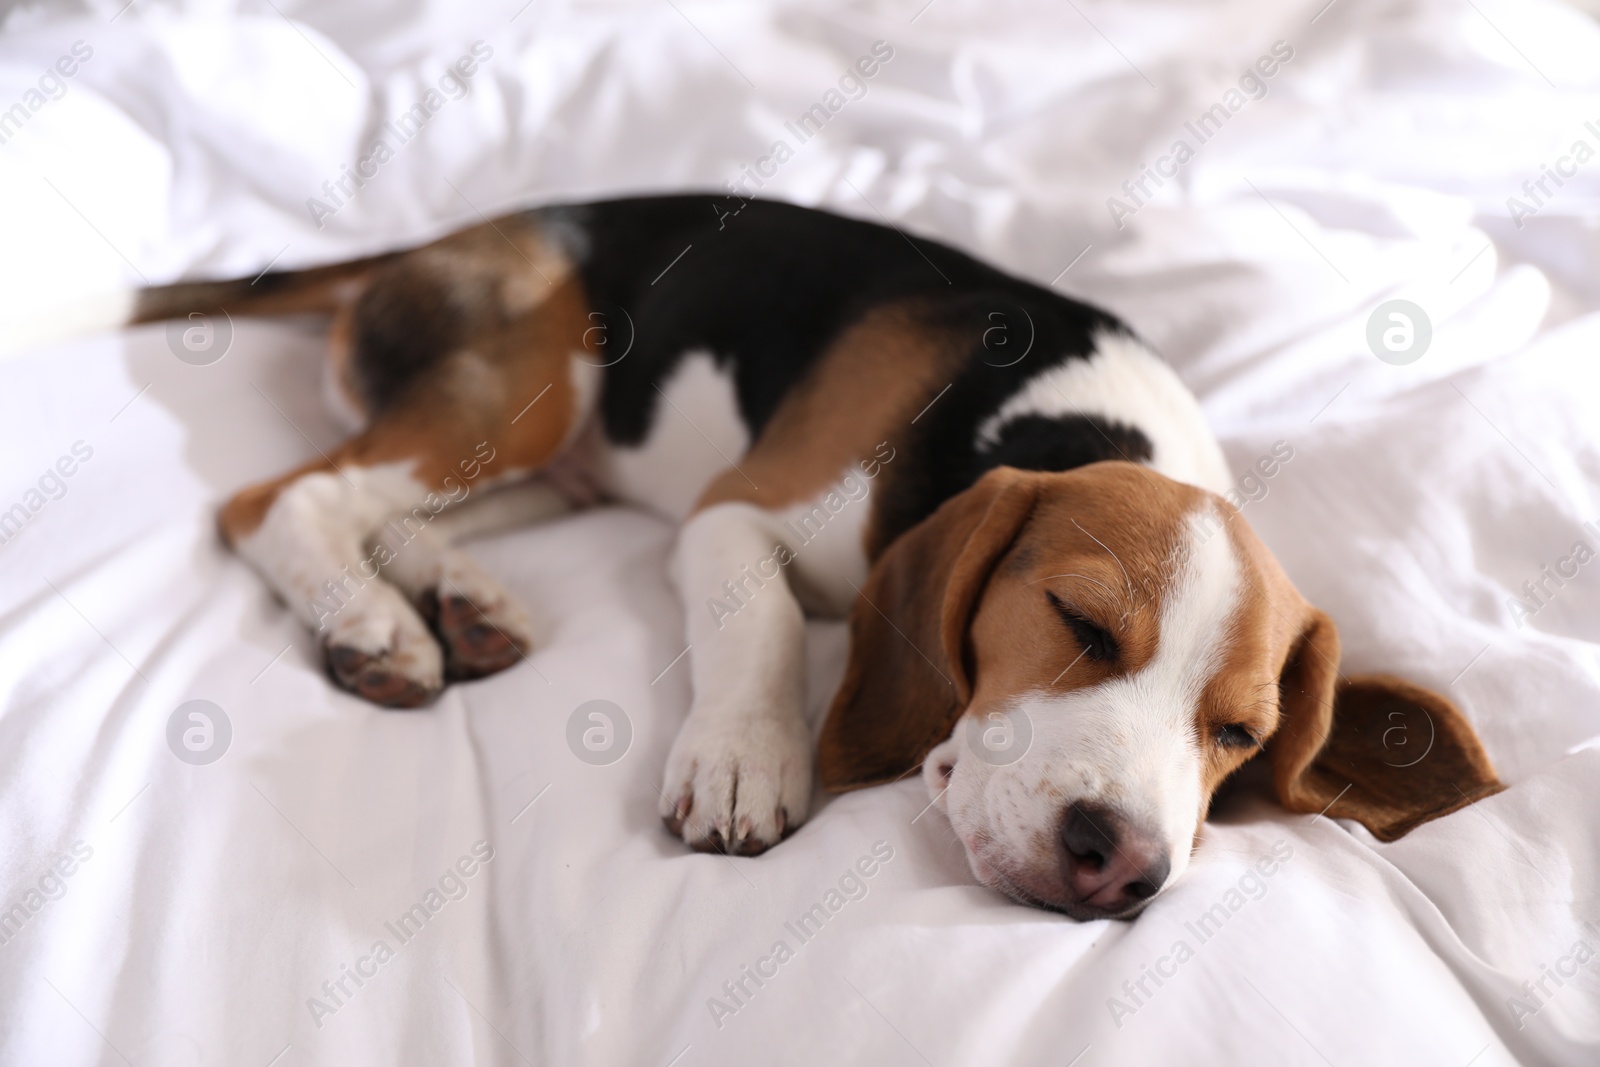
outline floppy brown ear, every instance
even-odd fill
[[[989,472],[972,487],[945,502],[934,514],[896,540],[876,562],[851,612],[849,659],[845,678],[831,706],[819,740],[818,760],[824,788],[838,792],[894,780],[918,766],[928,751],[947,737],[972,696],[964,652],[968,625],[992,570],[1023,528],[1037,500],[1041,476],[1003,466]]]
[[[1281,724],[1266,746],[1278,799],[1288,810],[1355,819],[1381,840],[1394,841],[1419,824],[1442,816],[1503,789],[1475,732],[1460,711],[1445,697],[1387,674],[1339,678],[1339,637],[1330,618],[1314,609],[1280,681]]]

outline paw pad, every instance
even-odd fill
[[[512,666],[526,655],[532,644],[510,621],[498,621],[466,597],[448,594],[439,598],[434,626],[445,649],[448,674],[453,679],[473,679],[496,673]]]
[[[426,704],[437,695],[438,688],[429,686],[407,675],[393,662],[388,654],[372,654],[347,646],[328,644],[327,651],[328,666],[335,680],[342,686],[368,700],[386,707],[411,708]]]

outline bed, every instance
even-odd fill
[[[1593,1064],[1600,1059],[1600,369],[1600,26],[1575,8],[1549,3],[1347,0],[1274,3],[630,2],[169,3],[83,0],[10,8],[0,40],[0,427],[0,1061],[10,1064],[867,1064]],[[1340,624],[1347,670],[1392,672],[1450,695],[1474,722],[1509,789],[1386,845],[1350,822],[1287,814],[1246,790],[1213,811],[1188,874],[1134,923],[1080,922],[1014,905],[973,883],[958,843],[917,780],[825,799],[784,845],[754,860],[687,853],[655,816],[660,768],[689,701],[681,611],[664,567],[673,531],[649,515],[608,507],[472,543],[471,551],[533,610],[541,642],[527,662],[412,713],[383,712],[331,687],[313,641],[214,535],[214,508],[235,489],[326,450],[342,433],[320,400],[321,324],[299,319],[216,322],[197,348],[185,322],[59,339],[105,293],[141,284],[307,266],[417,242],[524,204],[705,187],[793,199],[953,242],[1027,277],[1113,308],[1164,353],[1200,398],[1238,477],[1244,512],[1304,593]],[[809,625],[807,706],[817,722],[844,668],[843,625]],[[598,707],[621,742],[602,759],[575,743]],[[1397,760],[1427,743],[1400,731]]]

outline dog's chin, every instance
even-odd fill
[[[1099,920],[1132,921],[1155,899],[1152,897],[1138,903],[1120,912],[1109,914],[1096,910],[1088,909],[1083,905],[1076,903],[1062,906],[1055,909],[1075,920],[1085,922]]]
[[[975,878],[986,887],[1000,893],[1016,903],[1062,914],[1077,921],[1091,921],[1104,919],[1127,921],[1137,917],[1156,897],[1143,900],[1120,912],[1109,914],[1076,901],[1067,899],[1057,892],[1034,885],[1024,876],[1014,875],[988,862],[978,854],[968,851],[969,866]]]
[[[1052,911],[1067,913],[1068,904],[1060,898],[1060,894],[1045,887],[1036,885],[1026,876],[1009,872],[1005,868],[989,862],[978,852],[968,849],[967,854],[970,870],[977,881],[985,887],[998,892],[1017,903]]]

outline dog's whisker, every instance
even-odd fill
[[[1025,584],[1029,585],[1058,578],[1077,578],[1088,581],[1104,590],[1109,594],[1115,595],[1114,591],[1097,580],[1084,574],[1073,572],[1063,572],[1034,579]]]
[[[1078,530],[1086,535],[1109,554],[1117,564],[1123,574],[1127,586],[1128,600],[1131,608],[1135,604],[1136,600],[1133,589],[1133,584],[1127,570],[1118,556],[1102,541],[1083,527],[1073,518],[1072,523]]]

